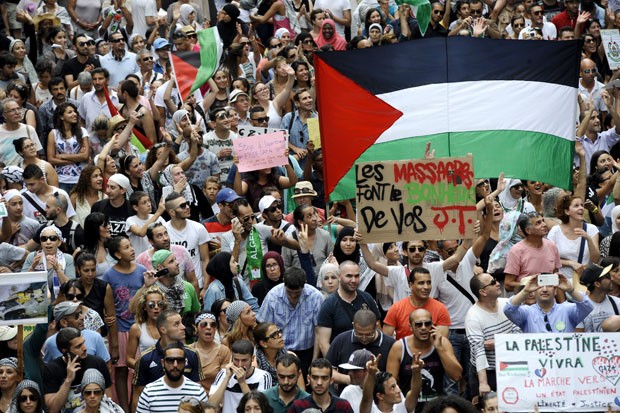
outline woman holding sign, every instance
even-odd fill
[[[252,96],[255,104],[258,104],[263,107],[267,115],[269,128],[279,128],[281,122],[283,110],[288,102],[290,94],[292,90],[295,79],[295,72],[291,66],[285,65],[284,69],[288,77],[287,81],[283,89],[282,88],[272,101],[270,98],[270,91],[269,86],[261,82],[257,82],[252,88]]]

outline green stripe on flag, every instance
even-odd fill
[[[564,188],[570,188],[572,176],[572,170],[556,166],[556,160],[572,159],[575,142],[548,134],[525,131],[503,130],[442,133],[426,136],[411,137],[372,145],[356,162],[365,162],[385,160],[423,159],[426,142],[431,142],[436,157],[461,156],[472,153],[474,161],[474,173],[476,177],[487,178],[496,176],[497,165],[501,165],[500,170],[505,172],[506,176],[528,180],[542,180],[535,177],[546,176],[545,183]],[[355,198],[355,171],[353,167],[340,181],[330,196],[332,201]],[[520,153],[528,153],[527,157],[514,156]]]
[[[216,27],[204,29],[197,32],[198,39],[200,46],[200,56],[201,64],[194,82],[190,91],[190,95],[192,93],[203,85],[212,77],[219,65],[222,54],[222,44]]]
[[[146,152],[146,149],[139,139],[137,138],[135,134],[132,133],[131,140],[131,144],[133,145],[138,149],[140,153],[142,153]]]

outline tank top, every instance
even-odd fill
[[[273,104],[273,101],[269,101],[269,107],[267,115],[269,118],[268,128],[280,128],[282,117],[276,110]]]
[[[277,13],[273,16],[274,37],[276,32],[279,28],[284,28],[288,30],[292,37],[294,33],[293,29],[291,27],[289,19],[287,15],[282,16]]]
[[[422,412],[425,402],[432,400],[443,394],[443,377],[445,373],[440,357],[433,347],[429,353],[422,355],[422,359],[424,362],[424,367],[422,370],[422,387],[415,412]],[[401,362],[399,370],[399,386],[403,394],[407,394],[410,389],[411,379],[412,375],[411,370],[411,364],[413,360],[412,352],[407,343],[407,337],[402,338]]]
[[[124,104],[119,108],[119,112],[126,120],[130,117],[125,113],[126,105]],[[133,127],[143,135],[146,136],[144,129],[140,126],[137,125]],[[135,112],[139,112],[144,106],[142,104],[138,104],[137,108],[136,106]]]
[[[147,327],[147,323],[141,323],[140,325],[141,335],[140,334],[139,349],[140,353],[141,353],[150,347],[155,346],[156,342],[157,344],[157,339],[153,338],[148,331]]]

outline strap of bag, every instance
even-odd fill
[[[579,249],[578,262],[581,264],[583,260],[584,250],[585,252],[585,246],[586,242],[585,237],[581,237],[580,250]],[[584,222],[583,221],[582,227],[584,231],[587,231],[587,224]]]
[[[618,307],[614,300],[613,300],[611,296],[608,296],[608,298],[613,308],[615,315],[620,315]]]
[[[462,294],[473,304],[475,304],[475,300],[454,278],[449,275],[447,275],[447,280]]]
[[[46,211],[30,196],[29,196],[27,192],[23,192],[21,195],[28,200],[29,203],[40,213],[44,216],[46,216]]]

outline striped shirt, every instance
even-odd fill
[[[220,386],[226,386],[221,413],[235,413],[238,406],[244,393],[234,375],[230,378],[228,382],[225,382],[226,376],[226,369],[222,369],[217,375],[213,384],[210,389],[209,394],[211,396],[216,393]],[[272,387],[272,380],[271,375],[267,372],[255,367],[251,375],[245,379],[250,390],[255,390],[262,392]]]
[[[163,377],[153,382],[146,385],[139,398],[136,413],[142,413],[159,412],[168,413],[177,411],[181,400],[185,397],[193,397],[199,400],[204,400],[207,396],[201,384],[194,382],[183,376],[183,382],[181,386],[174,388],[169,387],[165,382]]]
[[[495,334],[503,334],[518,333],[522,331],[508,319],[503,310],[504,306],[508,301],[508,298],[498,298],[497,312],[489,312],[478,305],[473,305],[469,310],[465,319],[466,334],[470,344],[471,350],[470,363],[478,371],[486,369],[495,370],[495,350],[486,350],[483,343],[487,340],[494,339]]]

